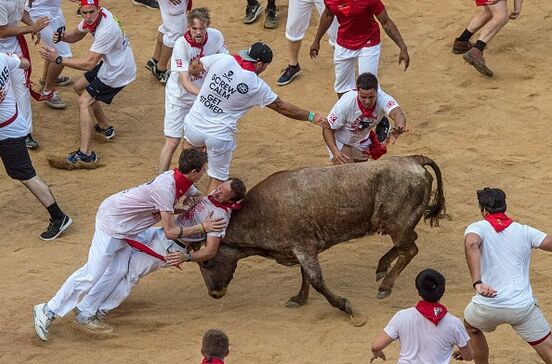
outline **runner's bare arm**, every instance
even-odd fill
[[[29,21],[26,26],[12,25],[4,25],[0,26],[0,38],[15,36],[32,33],[37,33],[49,24],[49,20],[48,17],[41,17],[36,23],[29,19],[27,20]]]
[[[82,58],[65,58],[61,59],[61,65],[71,68],[84,71],[88,71],[94,68],[101,60],[103,55],[99,53],[89,51],[89,53],[86,57]],[[43,47],[39,52],[42,58],[50,62],[56,62],[58,55],[55,49],[51,48]]]
[[[403,40],[401,35],[397,27],[393,21],[388,15],[386,10],[383,10],[383,12],[376,16],[378,20],[382,26],[387,35],[393,40],[400,49],[399,60],[400,65],[404,60],[404,71],[408,68],[410,60],[406,45]]]
[[[310,58],[317,58],[320,47],[320,42],[322,38],[327,31],[330,27],[334,19],[334,15],[326,6],[323,12],[320,17],[319,24],[315,38],[310,48]]]
[[[547,235],[542,242],[538,248],[546,251],[552,252],[552,237],[549,235]]]
[[[371,346],[371,349],[373,356],[369,363],[372,363],[375,359],[379,358],[383,359],[385,362],[386,358],[386,357],[383,351],[386,347],[394,341],[385,331],[382,331],[379,336],[375,339]]]
[[[82,32],[75,28],[74,30],[63,32],[60,41],[67,43],[75,43],[81,40],[85,37],[87,33],[86,32]],[[53,36],[55,38],[52,40],[56,41],[57,36],[56,32]]]
[[[199,59],[198,59],[191,61],[189,68],[188,73],[192,75],[193,76],[198,76],[205,72],[205,69],[203,65]]]
[[[335,139],[335,129],[325,128],[322,130],[323,138],[327,146],[330,150],[333,155],[332,163],[337,165],[341,164],[345,164],[349,163],[349,156],[341,152],[337,147]]]
[[[283,115],[296,120],[301,120],[308,121],[310,112],[294,105],[290,103],[284,101],[278,96],[275,101],[268,105],[267,107]],[[312,122],[322,127],[329,127],[327,120],[318,113],[314,113]]]
[[[480,236],[474,233],[467,233],[464,238],[465,254],[471,278],[473,283],[479,282],[474,285],[474,289],[480,294],[486,297],[496,297],[497,291],[483,282],[481,282],[481,255],[480,246],[482,242]]]
[[[192,81],[188,72],[180,72],[179,74],[179,78],[182,85],[186,91],[192,94],[197,95],[199,94],[200,90]]]
[[[403,132],[407,131],[406,128],[406,117],[403,112],[400,106],[395,108],[389,112],[389,116],[394,122],[394,126],[392,130],[393,139],[396,140]]]
[[[212,217],[213,213],[211,212],[209,216],[200,224],[189,227],[183,227],[177,224],[175,215],[170,212],[160,212],[162,225],[166,236],[169,239],[177,239],[181,237],[193,235],[204,232],[221,232],[226,226],[224,219],[220,217],[216,218]]]

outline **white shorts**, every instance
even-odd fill
[[[315,5],[320,16],[325,9],[324,0],[289,0],[287,21],[286,26],[286,38],[293,43],[303,39],[311,19],[312,5]],[[330,45],[334,46],[336,37],[338,24],[335,18],[328,31],[329,41]]]
[[[367,155],[362,152],[368,152],[371,142],[372,141],[368,138],[362,140],[354,145],[352,145],[352,154],[353,160],[360,161],[365,161],[369,159]],[[337,140],[335,140],[337,148],[341,151],[345,144]],[[327,148],[329,155],[329,159],[332,160],[334,156],[333,155],[329,148]]]
[[[500,324],[510,324],[521,338],[530,344],[538,341],[546,337],[550,332],[550,327],[538,305],[534,303],[527,307],[519,309],[496,308],[485,305],[470,302],[465,309],[464,316],[465,321],[472,326],[484,332],[493,332]]]
[[[163,35],[163,44],[167,47],[174,48],[175,41],[187,31],[187,17],[186,8],[182,6],[188,3],[183,1],[183,3],[179,6],[179,10],[175,11],[174,9],[174,5],[170,4],[168,0],[160,0],[159,3],[162,20],[162,23],[157,30]]]
[[[184,106],[171,103],[165,97],[165,105],[164,128],[164,134],[166,137],[177,138],[182,138],[184,134],[184,119],[190,110],[191,105]]]
[[[49,25],[47,26],[40,32],[41,36],[41,40],[46,47],[55,49],[58,55],[64,58],[71,58],[72,54],[69,43],[63,42],[53,43],[52,39],[55,32],[59,27],[65,26],[65,20],[61,9],[57,9],[57,12],[51,13],[36,13],[31,10],[30,15],[32,20],[35,21],[44,16],[49,17],[50,21]]]
[[[208,167],[207,174],[212,178],[222,181],[226,181],[229,177],[229,172],[232,154],[236,147],[235,139],[231,141],[224,140],[210,136],[201,132],[185,123],[184,128],[184,139],[190,144],[196,147],[206,147],[208,158]]]
[[[365,47],[357,50],[351,50],[340,46],[336,43],[334,51],[335,77],[336,75],[334,87],[336,93],[344,93],[351,90],[356,89],[355,63],[358,59],[358,68],[359,74],[369,72],[377,76],[378,65],[380,56],[381,44],[369,47]]]

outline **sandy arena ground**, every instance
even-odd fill
[[[396,65],[397,47],[385,36],[379,72],[382,86],[398,100],[407,115],[410,130],[391,148],[390,155],[426,154],[436,161],[443,172],[448,210],[454,219],[433,230],[421,222],[418,229],[420,252],[397,280],[392,296],[384,300],[376,300],[375,266],[380,256],[390,248],[390,237],[374,236],[338,246],[320,256],[328,286],[351,301],[369,320],[363,328],[352,327],[345,315],[330,306],[322,296],[313,291],[308,305],[298,309],[286,309],[283,304],[299,290],[300,268],[286,268],[259,257],[242,260],[226,297],[217,301],[208,296],[197,265],[189,264],[182,271],[168,269],[145,278],[123,305],[108,320],[117,330],[110,336],[88,336],[77,329],[71,314],[53,324],[50,342],[44,344],[35,337],[31,313],[32,305],[48,300],[70,274],[86,261],[97,206],[109,195],[155,177],[162,142],[164,90],[143,65],[152,52],[160,17],[159,12],[129,5],[129,0],[105,0],[104,5],[120,18],[129,34],[138,66],[137,80],[119,95],[112,106],[105,109],[118,133],[113,142],[97,141],[95,149],[106,166],[96,170],[64,171],[50,168],[45,159],[50,153],[65,154],[75,149],[79,139],[76,97],[70,86],[60,90],[69,107],[59,112],[34,102],[34,134],[42,148],[31,155],[39,175],[49,183],[59,203],[74,219],[73,226],[59,239],[46,243],[37,238],[47,224],[47,213],[24,187],[0,172],[0,275],[0,362],[74,362],[199,363],[201,337],[206,328],[224,328],[232,341],[228,363],[369,363],[369,345],[395,311],[418,302],[413,282],[417,272],[430,266],[447,275],[447,290],[443,302],[453,314],[460,316],[473,293],[461,242],[465,226],[479,218],[474,190],[489,185],[503,187],[508,194],[509,212],[514,218],[551,232],[552,224],[547,216],[552,183],[546,179],[552,174],[552,151],[548,123],[552,110],[552,75],[549,65],[552,4],[546,0],[525,3],[521,17],[507,25],[486,51],[488,65],[495,71],[495,77],[487,80],[450,51],[452,40],[464,28],[474,8],[471,1],[447,2],[424,0],[401,5],[396,1],[385,2],[409,47],[411,66],[406,73]],[[326,114],[334,104],[332,50],[324,43],[318,60],[312,61],[306,56],[317,25],[315,16],[301,51],[302,75],[284,89],[276,86],[276,78],[287,63],[287,45],[284,37],[287,1],[278,0],[281,24],[277,30],[265,30],[261,23],[242,25],[244,0],[196,1],[211,8],[214,27],[221,29],[232,52],[260,39],[269,43],[275,52],[274,62],[262,76],[283,99]],[[239,144],[232,166],[232,175],[241,176],[250,187],[277,170],[329,164],[319,128],[285,118],[269,110],[256,108],[239,123]],[[488,336],[493,363],[539,363],[539,357],[507,326]],[[532,266],[533,289],[546,315],[552,320],[552,270],[549,255],[536,251]],[[76,26],[75,4],[63,2],[69,26]],[[90,38],[73,47],[75,56],[86,55]],[[398,359],[398,343],[386,349],[389,363]],[[35,83],[42,69],[34,47]],[[67,73],[77,78],[81,72],[67,69]]]

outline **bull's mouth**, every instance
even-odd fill
[[[219,299],[226,295],[227,289],[227,288],[225,288],[221,290],[213,290],[209,291],[209,294],[212,298]]]

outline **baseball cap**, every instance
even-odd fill
[[[98,7],[99,7],[99,0],[80,0],[80,5],[83,6],[92,5]]]
[[[266,44],[261,42],[257,42],[252,45],[248,50],[243,50],[239,51],[239,54],[242,59],[246,61],[255,62],[270,63],[273,57],[273,53],[270,47]]]

